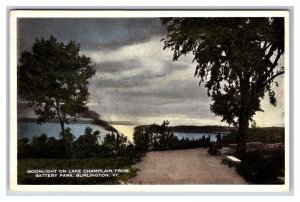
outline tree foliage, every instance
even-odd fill
[[[135,146],[135,150],[140,152],[168,150],[185,149],[204,147],[209,147],[211,143],[210,142],[210,137],[206,138],[203,135],[201,138],[197,139],[182,138],[180,139],[174,134],[169,126],[169,121],[165,121],[160,125],[154,123],[148,126],[141,126],[135,127],[133,137],[134,144]]]
[[[71,132],[71,128],[66,128],[65,132],[63,137],[62,134],[58,140],[54,137],[49,137],[45,134],[41,134],[40,136],[34,136],[30,139],[26,138],[18,138],[18,158],[43,158],[76,159],[84,159],[93,158],[114,156],[129,155],[135,156],[135,152],[133,144],[128,141],[126,136],[113,133],[105,135],[102,142],[100,140],[100,131],[87,127],[85,130],[84,134],[80,135],[76,140],[75,137]]]
[[[78,137],[78,138],[74,143],[74,156],[77,158],[89,158],[97,156],[100,153],[101,149],[100,145],[98,140],[99,140],[100,131],[97,130],[93,132],[93,129],[89,127],[88,126],[85,130],[85,134]]]
[[[73,157],[73,141],[74,137],[72,133],[71,132],[70,128],[67,128],[65,132],[65,137],[60,139],[56,139],[55,137],[49,137],[45,134],[41,134],[40,136],[34,136],[30,139],[26,138],[22,138],[18,139],[18,150],[17,154],[18,158],[46,158],[65,159],[69,159]],[[67,137],[69,138],[64,138]]]
[[[204,83],[213,102],[210,107],[211,111],[217,115],[222,116],[222,121],[232,124],[238,127],[238,150],[243,152],[245,148],[244,136],[249,126],[249,122],[253,117],[257,111],[262,111],[261,106],[261,101],[267,93],[268,94],[272,105],[276,106],[275,92],[271,89],[272,84],[279,84],[273,80],[278,76],[284,73],[284,67],[278,65],[279,60],[284,54],[284,18],[163,18],[161,23],[167,27],[167,37],[161,40],[164,42],[164,49],[169,48],[173,51],[173,60],[177,60],[183,55],[190,53],[194,54],[194,60],[197,64],[194,75],[200,78],[200,84]]]
[[[102,144],[104,152],[108,153],[109,154],[120,154],[125,151],[125,150],[127,146],[128,140],[127,142],[127,137],[122,134],[116,133],[116,134],[112,132],[111,134],[109,133],[105,136]]]
[[[57,39],[52,36],[46,41],[44,38],[36,39],[31,51],[23,51],[20,56],[17,75],[18,77],[18,94],[22,97],[29,101],[29,105],[35,108],[35,112],[38,116],[38,123],[43,123],[51,119],[56,119],[60,121],[63,134],[65,130],[63,125],[68,122],[68,117],[76,117],[77,114],[87,110],[88,90],[88,81],[95,73],[95,69],[91,62],[90,58],[79,54],[80,46],[73,41],[71,41],[67,44],[57,41]]]

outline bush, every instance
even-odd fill
[[[284,152],[282,151],[276,152],[272,151],[274,152],[262,152],[264,153],[255,152],[247,153],[243,156],[238,157],[240,158],[242,162],[237,166],[237,172],[247,180],[248,182],[256,184],[278,184],[282,183],[276,178],[279,176],[283,177],[284,163]]]
[[[112,133],[105,136],[102,144],[98,141],[100,132],[98,130],[93,132],[92,128],[87,127],[85,130],[85,134],[81,135],[75,142],[74,140],[74,136],[71,132],[71,128],[67,128],[63,134],[61,134],[61,138],[57,139],[53,137],[48,138],[46,134],[43,134],[39,136],[35,136],[30,140],[26,138],[22,138],[18,139],[18,158],[61,158],[65,159],[80,158],[90,158],[107,156],[122,155],[129,155],[134,154],[135,150],[133,145],[127,141],[127,137],[122,134],[116,134]]]

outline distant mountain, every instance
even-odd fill
[[[214,126],[216,125],[210,126],[211,125],[206,126],[202,126],[184,125],[181,125],[177,126],[172,126],[168,127],[170,128],[172,132],[183,133],[230,133],[237,130],[237,129],[233,127],[223,126]],[[249,128],[249,133],[253,131],[262,131],[262,133],[278,134],[282,134],[284,131],[284,127],[262,127],[258,128]],[[135,127],[136,128],[146,128],[150,126],[151,125],[142,125]]]
[[[179,126],[172,126],[170,127],[173,132],[191,133],[217,133],[221,132],[228,133],[232,130],[234,130],[235,129],[231,127],[219,126],[195,126],[185,125],[181,125]]]
[[[181,125],[177,126],[172,126],[168,127],[170,128],[172,132],[185,133],[228,133],[232,130],[234,130],[235,129],[231,127],[219,126],[198,126],[184,125]],[[134,128],[143,128],[143,129],[148,127],[151,125],[141,125]]]

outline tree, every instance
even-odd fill
[[[164,49],[169,48],[173,51],[173,60],[178,60],[178,58],[189,53],[194,54],[194,61],[198,62],[194,75],[200,78],[200,84],[204,82],[208,92],[208,96],[211,96],[213,103],[210,107],[211,111],[217,115],[222,116],[222,121],[232,124],[238,128],[237,137],[237,153],[244,153],[246,144],[245,139],[245,134],[249,127],[249,123],[257,111],[262,111],[260,102],[268,92],[271,104],[276,106],[275,92],[271,88],[273,84],[279,85],[273,80],[284,73],[284,67],[279,67],[278,63],[284,52],[284,18],[248,18],[162,18],[162,23],[167,29],[167,37],[161,40],[164,42]]]
[[[31,52],[27,51],[23,51],[19,60],[18,71],[18,94],[22,97],[29,101],[29,106],[34,107],[35,112],[38,117],[37,121],[40,125],[51,119],[55,119],[59,120],[61,127],[61,132],[64,136],[65,131],[64,124],[68,124],[68,118],[77,116],[78,114],[87,110],[87,100],[89,95],[88,90],[88,81],[95,73],[95,69],[91,62],[90,58],[79,54],[80,49],[79,45],[72,41],[67,44],[60,43],[52,35],[48,40],[42,39],[36,39]]]
[[[21,138],[18,138],[17,145],[17,156],[18,158],[22,158],[28,156],[28,151],[29,139],[25,137]]]
[[[85,130],[85,134],[80,136],[74,143],[74,155],[78,158],[89,158],[97,156],[100,152],[100,145],[98,141],[100,137],[100,131],[97,130],[93,132],[93,129],[89,127],[88,126]]]
[[[133,139],[135,147],[136,150],[139,151],[144,152],[148,151],[150,146],[151,146],[151,135],[152,135],[150,131],[145,129],[141,127],[135,127],[134,130]]]
[[[71,128],[67,127],[64,131],[64,133],[61,132],[60,134],[61,138],[61,140],[60,140],[62,144],[61,146],[62,148],[62,153],[63,157],[69,159],[73,158],[73,145],[75,137],[71,132]]]
[[[123,152],[126,148],[127,142],[128,144],[127,137],[122,134],[116,133],[116,134],[112,132],[110,135],[109,133],[105,135],[103,141],[102,145],[105,152],[111,154],[118,154]]]

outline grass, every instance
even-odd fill
[[[137,155],[124,156],[104,157],[100,158],[80,159],[18,159],[18,184],[84,184],[82,185],[91,184],[118,184],[118,180],[126,181],[132,177],[136,176],[136,169],[131,168],[131,166],[140,160],[141,156],[140,154],[135,154]],[[58,177],[48,178],[38,178],[33,174],[28,174],[26,170],[39,170],[37,169],[46,170],[52,170],[57,169],[55,170],[92,169],[129,169],[130,173],[123,173],[116,177],[87,177],[79,178],[75,177],[67,178]]]

